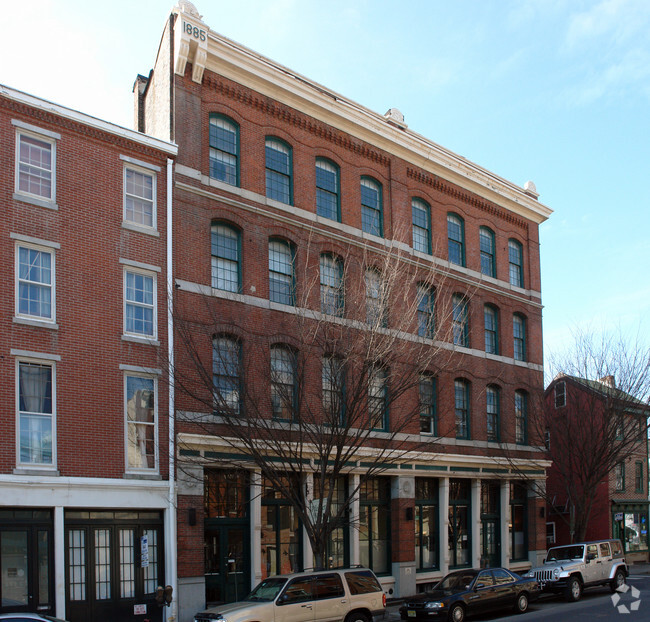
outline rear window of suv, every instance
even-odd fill
[[[350,589],[351,594],[354,595],[382,591],[382,589],[379,583],[373,574],[369,571],[353,571],[345,573],[345,577]]]
[[[612,554],[615,556],[622,556],[623,554],[622,547],[620,541],[613,541],[612,543],[611,541],[612,549]]]

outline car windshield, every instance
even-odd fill
[[[287,578],[273,577],[264,580],[255,587],[245,599],[248,601],[273,601],[277,596],[285,584]]]
[[[549,562],[564,560],[569,560],[582,559],[584,554],[584,546],[580,545],[573,545],[571,546],[557,547],[549,550],[546,561]]]
[[[449,592],[458,592],[467,590],[476,576],[476,572],[462,572],[458,573],[453,573],[448,575],[436,585],[434,589]]]

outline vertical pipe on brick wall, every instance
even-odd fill
[[[168,450],[169,462],[168,467],[169,489],[166,532],[167,536],[167,561],[166,565],[167,583],[173,587],[174,598],[170,609],[165,608],[166,621],[176,620],[178,608],[177,603],[178,596],[177,575],[177,528],[175,474],[175,396],[174,373],[174,334],[173,311],[174,281],[173,270],[173,204],[172,200],[173,184],[173,160],[167,159],[167,209],[166,213],[167,249],[167,306],[168,380],[169,391],[168,398]]]

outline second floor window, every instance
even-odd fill
[[[498,341],[498,316],[496,308],[490,305],[484,305],[484,312],[485,334],[485,352],[491,354],[499,354]]]
[[[286,204],[291,204],[292,200],[291,167],[292,165],[291,158],[291,150],[284,142],[274,138],[267,138],[265,142],[266,172],[266,196],[270,198]]]
[[[479,232],[480,252],[480,261],[481,273],[487,276],[496,277],[495,254],[495,242],[494,233],[488,227],[481,227]]]
[[[54,253],[44,249],[28,246],[18,245],[17,250],[17,284],[16,311],[19,316],[43,320],[54,321]]]
[[[643,482],[644,480],[643,473],[644,475],[643,463],[636,461],[635,464],[635,492],[645,493]]]
[[[362,230],[367,233],[377,236],[383,236],[382,199],[381,187],[379,183],[369,178],[361,178],[361,216]]]
[[[423,284],[417,285],[418,306],[417,310],[418,332],[418,336],[428,338],[433,338],[435,333],[434,318],[434,293],[431,287]]]
[[[156,471],[158,466],[158,441],[156,395],[156,380],[151,377],[125,375],[125,404],[127,427],[127,470],[140,471]]]
[[[54,437],[55,404],[53,374],[54,366],[48,363],[30,362],[25,361],[18,364],[19,405],[19,464],[53,465],[55,461],[54,454],[55,450]]]
[[[368,406],[370,425],[371,429],[384,430],[388,430],[388,390],[387,383],[388,375],[386,369],[378,365],[374,365],[369,368],[368,375]]]
[[[155,189],[154,174],[129,167],[125,167],[124,172],[124,220],[128,222],[147,227],[155,228],[156,224],[155,219]]]
[[[340,221],[340,204],[339,171],[338,167],[333,163],[328,160],[320,158],[316,160],[316,199],[317,215],[336,221]]]
[[[386,327],[386,295],[384,283],[381,274],[372,268],[368,268],[365,273],[366,301],[366,320],[369,325],[377,327]]]
[[[282,346],[273,346],[271,350],[271,401],[273,418],[288,420],[295,420],[297,399],[296,372],[296,356],[289,348]]]
[[[515,442],[518,444],[528,444],[527,418],[527,413],[528,403],[527,394],[522,391],[515,391]]]
[[[325,421],[332,425],[336,424],[339,425],[343,423],[342,418],[344,414],[344,369],[343,362],[338,358],[334,356],[326,356],[322,358],[322,404],[325,417]]]
[[[625,466],[623,462],[620,462],[615,465],[615,491],[621,492],[625,490]]]
[[[155,276],[126,270],[125,275],[125,332],[132,335],[155,338],[156,332],[155,299]]]
[[[458,379],[454,381],[455,412],[456,434],[456,438],[461,439],[470,439],[469,402],[469,384],[464,380]]]
[[[211,227],[211,282],[213,288],[238,293],[240,290],[240,239],[239,232],[228,225],[215,223]]]
[[[413,249],[420,252],[430,254],[431,252],[431,238],[430,215],[430,207],[423,201],[414,197],[412,201],[412,224],[413,230],[412,234],[413,240]]]
[[[520,361],[526,361],[526,325],[525,318],[518,314],[513,315],[513,345],[514,359]]]
[[[419,400],[420,422],[420,433],[427,434],[433,435],[437,434],[436,407],[436,381],[434,377],[421,373],[419,381]]]
[[[454,214],[448,214],[447,218],[448,230],[448,257],[450,262],[461,266],[465,265],[464,225],[463,220],[458,216]]]
[[[293,251],[289,243],[281,240],[271,240],[269,244],[269,296],[271,301],[287,305],[295,305],[294,290],[294,266]]]
[[[518,287],[524,287],[523,270],[523,249],[521,244],[517,240],[510,239],[508,243],[509,255],[509,281],[511,285]]]
[[[500,408],[500,395],[498,387],[488,386],[486,390],[487,412],[487,441],[499,441],[499,430]]]
[[[241,408],[241,347],[239,341],[226,336],[220,336],[213,339],[213,379],[214,407],[216,412],[228,415],[239,415]]]
[[[209,130],[210,162],[210,177],[234,186],[238,186],[239,129],[236,123],[222,116],[212,114],[210,118]]]
[[[322,254],[320,258],[320,281],[321,303],[321,312],[330,315],[339,316],[343,316],[343,268],[341,260],[329,254]]]
[[[453,341],[454,345],[465,347],[469,347],[469,314],[468,303],[465,297],[459,294],[455,294],[452,299],[452,323]]]

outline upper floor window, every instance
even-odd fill
[[[267,137],[265,143],[266,169],[266,197],[276,200],[286,204],[292,204],[292,157],[291,148],[283,141],[271,137]]]
[[[297,404],[297,380],[296,357],[293,351],[284,346],[272,346],[271,351],[271,400],[273,417],[278,419],[289,420],[295,419]]]
[[[514,359],[520,361],[526,361],[526,322],[524,317],[519,314],[513,314],[513,343]]]
[[[218,336],[213,339],[213,378],[214,406],[217,413],[229,415],[239,415],[241,410],[241,345],[237,340],[227,336]]]
[[[343,422],[342,418],[344,414],[344,385],[345,381],[344,366],[342,360],[334,356],[324,356],[322,359],[322,404],[326,422],[330,423],[330,425],[339,424]]]
[[[155,275],[126,269],[124,275],[125,299],[125,333],[132,335],[155,339],[156,335],[156,280]]]
[[[317,158],[316,163],[316,206],[318,215],[332,220],[340,222],[341,218],[340,213],[340,179],[339,168],[335,164],[328,160],[321,158]]]
[[[511,285],[519,287],[524,287],[523,268],[523,248],[520,242],[510,239],[508,243],[509,255],[509,281]]]
[[[239,186],[239,127],[234,121],[217,114],[211,114],[209,123],[210,171],[210,177],[235,186]]]
[[[461,378],[454,381],[456,438],[461,439],[470,439],[470,431],[469,406],[470,402],[469,389],[469,383]]]
[[[55,318],[55,258],[53,250],[20,243],[16,247],[16,314],[21,317],[53,322]]]
[[[240,264],[240,233],[232,227],[222,223],[213,223],[211,227],[211,282],[213,288],[236,293],[240,292],[240,277],[241,273]]]
[[[125,402],[127,437],[127,471],[155,471],[158,467],[157,393],[157,380],[150,376],[125,374]]]
[[[49,132],[45,135],[35,134],[19,131],[17,135],[16,166],[16,192],[31,196],[51,202],[55,202],[56,141],[48,136],[59,136]]]
[[[431,254],[431,232],[430,209],[429,205],[420,199],[414,197],[412,204],[413,249],[423,253]]]
[[[19,419],[18,462],[23,465],[44,465],[51,466],[55,464],[55,371],[54,364],[49,362],[18,361],[18,415]]]
[[[499,441],[500,415],[500,392],[498,387],[494,386],[488,386],[486,389],[487,415],[487,441]]]
[[[555,384],[554,389],[554,404],[556,408],[564,407],[566,404],[566,384],[563,380]]]
[[[447,217],[448,231],[448,256],[450,262],[461,266],[465,266],[465,253],[464,230],[464,222],[462,218],[455,214],[450,213]]]
[[[428,338],[434,338],[435,330],[434,302],[435,302],[433,289],[429,286],[424,284],[417,285],[418,306],[417,310],[418,332],[418,336]]]
[[[269,243],[269,296],[271,301],[287,305],[295,305],[294,293],[295,289],[294,274],[294,261],[293,250],[288,242],[281,240],[271,240]]]
[[[625,490],[625,467],[624,462],[620,462],[615,465],[615,491],[621,492]]]
[[[643,483],[644,479],[643,474],[644,476],[644,470],[642,462],[637,461],[635,464],[635,492],[643,493],[645,492]]]
[[[493,306],[488,304],[484,306],[485,341],[485,352],[491,354],[499,354],[498,333],[498,310]]]
[[[419,400],[420,422],[420,433],[427,434],[433,435],[437,434],[437,421],[436,384],[436,378],[427,374],[421,374],[419,380]]]
[[[487,276],[496,277],[495,246],[495,239],[494,232],[490,229],[486,227],[481,227],[479,231],[480,253],[480,261],[481,273]]]
[[[361,213],[362,229],[364,232],[378,236],[383,236],[382,196],[382,192],[381,185],[374,180],[366,177],[361,177]]]
[[[124,166],[124,220],[131,223],[147,227],[155,228],[156,224],[156,218],[155,177],[153,173],[138,169],[128,166]]]
[[[526,392],[522,391],[515,391],[515,442],[518,444],[528,444],[528,397]]]
[[[460,294],[454,294],[452,300],[452,322],[453,344],[464,347],[469,347],[469,304],[466,298]]]
[[[344,303],[343,278],[343,265],[341,259],[329,254],[321,254],[320,259],[320,275],[321,309],[322,313],[341,317],[343,315]]]
[[[376,270],[372,268],[367,268],[365,274],[366,300],[366,322],[372,326],[385,327],[387,323],[386,314],[386,296],[385,285],[381,274]]]
[[[388,430],[388,374],[386,369],[379,365],[371,365],[368,372],[368,409],[371,429],[384,430]]]

